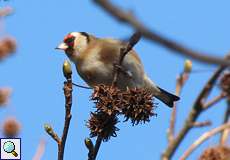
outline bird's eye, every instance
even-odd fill
[[[64,38],[64,43],[66,43],[69,47],[73,47],[74,43],[75,37],[68,35],[68,36]]]

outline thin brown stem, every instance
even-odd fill
[[[117,61],[115,65],[114,63],[114,76],[112,84],[112,86],[116,86],[117,84],[117,80],[120,73],[120,71],[122,67],[122,63],[124,58],[134,46],[139,41],[141,37],[141,34],[138,32],[137,32],[133,34],[129,40],[126,46],[125,46],[121,48],[120,49],[120,55],[118,61],[118,63]]]
[[[96,160],[97,155],[102,142],[102,138],[99,136],[98,135],[94,149],[94,154],[93,152],[94,156],[93,154],[93,160]]]
[[[211,121],[206,121],[202,122],[195,122],[193,123],[193,127],[200,127],[198,128],[203,127],[210,126],[212,124]]]
[[[196,60],[203,62],[214,64],[223,65],[230,65],[230,61],[229,61],[225,59],[214,56],[209,56],[212,54],[203,53],[195,51],[192,50],[184,46],[165,37],[157,33],[153,30],[150,29],[142,23],[135,17],[130,12],[126,12],[124,11],[107,0],[93,0],[95,3],[101,7],[117,20],[124,23],[128,24],[138,31],[147,39],[171,50],[178,54],[189,57]]]
[[[206,140],[218,133],[226,129],[229,129],[230,127],[230,123],[225,123],[227,124],[224,124],[218,127],[213,129],[210,131],[206,132],[195,141],[184,153],[181,157],[180,160],[186,160],[192,152]]]
[[[196,120],[203,111],[202,104],[203,100],[205,100],[210,93],[215,83],[222,72],[226,67],[224,66],[222,66],[217,69],[208,81],[203,88],[195,101],[191,110],[189,113],[188,118],[186,119],[184,124],[182,128],[179,132],[178,134],[172,142],[171,144],[170,142],[166,149],[163,153],[162,158],[163,160],[167,160],[171,159],[171,158],[176,150],[176,149],[180,144],[184,138],[193,126],[194,122],[196,122]]]
[[[85,86],[77,84],[72,82],[73,85],[80,88],[89,89],[94,89],[91,87]]]
[[[174,103],[174,106],[171,114],[170,121],[170,125],[168,131],[168,140],[170,144],[173,140],[175,135],[174,136],[175,132],[175,128],[176,118],[177,107],[177,103]],[[178,97],[180,95],[182,88],[187,80],[189,76],[189,73],[185,72],[183,72],[177,77],[176,84],[176,89],[175,93]]]
[[[58,160],[63,160],[64,156],[64,151],[67,137],[70,124],[71,117],[72,117],[71,113],[72,99],[72,80],[71,76],[66,80],[68,81],[64,82],[64,89],[63,87],[65,98],[65,118],[64,127],[60,143],[58,145]]]
[[[225,145],[226,142],[229,136],[230,130],[230,129],[226,129],[224,130],[223,130],[222,134],[221,132],[220,143],[221,145]],[[230,96],[227,100],[227,104],[226,108],[227,106],[224,118],[223,124],[229,122],[230,116]]]
[[[209,101],[202,105],[204,106],[202,108],[205,110],[211,107],[227,96],[227,94],[223,92],[221,94],[215,97]]]
[[[57,143],[58,144],[59,144],[61,140],[60,140],[59,136],[55,133],[53,129],[49,124],[45,124],[45,126],[44,127],[47,133],[47,134],[51,136],[52,139],[53,137],[53,141],[54,139]]]
[[[45,150],[46,144],[45,140],[43,139],[41,139],[38,146],[37,150],[32,160],[41,160]]]

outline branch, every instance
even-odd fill
[[[44,139],[41,139],[36,152],[33,158],[33,160],[41,160],[42,157],[44,153],[45,149],[46,143]]]
[[[129,40],[126,46],[121,48],[120,50],[120,54],[117,64],[114,65],[114,71],[115,69],[113,81],[112,83],[112,86],[116,86],[118,77],[120,72],[122,69],[122,63],[124,58],[134,46],[140,39],[141,38],[141,34],[138,32],[137,32],[133,34]]]
[[[71,76],[66,80],[68,81],[64,82],[64,86],[63,90],[64,88],[65,100],[65,118],[64,127],[61,140],[61,143],[58,144],[58,160],[63,160],[64,154],[65,145],[68,133],[70,122],[72,116],[71,114],[72,98],[72,80]]]
[[[96,160],[97,154],[101,145],[102,141],[102,138],[99,136],[98,135],[94,149],[93,156],[93,160]]]
[[[227,93],[222,92],[221,94],[215,97],[208,102],[205,103],[207,104],[203,104],[203,109],[205,110],[209,108],[220,101],[221,100],[227,96]]]
[[[93,89],[93,88],[86,86],[80,85],[72,82],[73,85],[80,88],[89,89]]]
[[[210,126],[212,124],[211,121],[206,121],[202,122],[195,122],[193,123],[193,127],[203,127]]]
[[[171,50],[178,54],[189,57],[196,60],[207,63],[222,65],[230,65],[230,61],[229,61],[225,59],[213,56],[210,56],[210,54],[206,54],[194,51],[176,42],[170,40],[163,36],[156,33],[155,31],[151,30],[143,24],[135,17],[130,13],[122,10],[115,6],[110,2],[107,0],[93,0],[95,3],[101,7],[111,15],[119,21],[130,25],[136,30],[140,32],[146,39],[148,39],[153,42],[158,43],[158,44]]]
[[[173,140],[175,135],[173,134],[175,134],[175,130],[176,116],[177,107],[177,103],[174,103],[174,106],[171,114],[170,121],[170,125],[168,131],[168,140],[170,144]],[[175,93],[178,97],[180,95],[182,88],[187,80],[189,76],[189,73],[184,71],[179,75],[178,79],[177,77],[176,85],[176,89]]]
[[[63,73],[66,79],[66,80],[64,83],[64,89],[63,87],[65,98],[65,119],[64,126],[61,138],[61,140],[58,136],[53,130],[51,126],[47,124],[44,127],[47,133],[57,142],[58,146],[58,160],[63,160],[64,156],[64,153],[65,145],[68,133],[70,122],[72,115],[71,116],[72,98],[72,90],[73,85],[72,80],[72,75],[71,64],[67,61],[65,61],[63,65]]]
[[[195,102],[182,128],[178,134],[172,142],[171,144],[170,142],[163,154],[162,157],[163,160],[167,160],[171,158],[174,153],[176,149],[180,144],[189,131],[193,126],[194,123],[201,113],[204,111],[202,103],[207,97],[210,93],[215,84],[215,83],[222,72],[226,67],[224,66],[220,66],[214,73],[208,81],[203,88],[195,101]]]
[[[191,153],[206,140],[218,133],[226,129],[229,129],[230,127],[230,123],[225,123],[227,124],[224,124],[218,127],[213,129],[210,131],[206,132],[195,141],[184,153],[181,157],[180,160],[186,160]]]
[[[223,130],[222,134],[221,132],[220,144],[223,145],[225,144],[228,138],[230,131],[230,129],[227,129]],[[227,106],[224,118],[223,124],[228,123],[230,116],[230,96],[227,100]]]

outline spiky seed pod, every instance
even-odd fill
[[[220,85],[223,91],[227,93],[229,96],[230,94],[230,72],[227,72],[226,74],[225,72],[220,80]]]
[[[109,137],[115,137],[117,136],[116,131],[120,130],[115,126],[118,122],[118,118],[116,116],[112,115],[108,115],[107,113],[101,112],[94,112],[96,113],[91,113],[91,116],[89,120],[88,121],[87,126],[90,130],[91,131],[90,136],[93,137],[98,136],[102,138],[104,142],[105,141],[107,141],[111,138]]]
[[[115,115],[120,113],[121,111],[121,107],[123,102],[121,96],[122,98],[122,93],[118,88],[102,85],[98,85],[100,86],[96,86],[93,93],[91,97],[91,101],[92,99],[96,105],[97,111],[101,111],[106,113],[109,115]]]
[[[227,146],[219,146],[215,147],[212,147],[205,150],[200,157],[199,160],[230,160],[230,148]]]
[[[156,115],[153,111],[156,106],[155,105],[153,102],[153,95],[149,92],[147,90],[141,89],[128,89],[124,95],[123,96],[124,106],[122,109],[122,113],[124,114],[125,120],[126,122],[129,118],[134,126],[140,123],[141,122],[145,123],[150,121],[150,117]]]
[[[10,118],[8,118],[4,121],[3,126],[3,133],[5,137],[10,137],[12,138],[17,136],[21,128],[21,127],[20,123],[15,119],[17,118],[12,117]]]

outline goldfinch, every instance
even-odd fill
[[[64,50],[68,57],[76,66],[77,71],[80,76],[89,86],[93,87],[100,84],[111,85],[113,80],[114,65],[117,61],[119,57],[120,52],[120,48],[126,44],[123,42],[118,40],[106,38],[98,38],[92,35],[85,32],[71,32],[65,36],[63,42],[56,47],[56,49]],[[129,74],[121,73],[119,74],[117,82],[117,88],[124,90],[128,88],[141,88],[149,90],[156,98],[160,100],[168,106],[172,108],[175,101],[179,100],[180,98],[162,89],[155,84],[145,73],[144,68],[140,59],[135,51],[131,50],[125,57],[122,63],[122,69]]]

